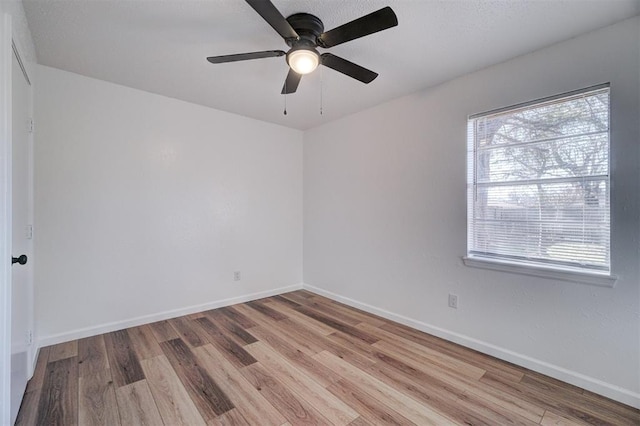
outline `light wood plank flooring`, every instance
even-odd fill
[[[640,411],[584,390],[305,291],[295,292],[42,348],[34,376],[29,383],[18,418],[17,425],[236,425],[379,425],[383,424],[556,425],[640,425]]]

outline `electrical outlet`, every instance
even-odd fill
[[[454,294],[449,294],[448,299],[448,305],[450,308],[457,309],[458,305],[458,296]]]
[[[235,271],[233,277],[234,281],[240,281],[241,279],[241,272],[239,271]]]

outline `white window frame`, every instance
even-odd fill
[[[467,266],[558,280],[568,281],[607,287],[614,287],[617,277],[609,271],[603,272],[577,268],[560,268],[549,265],[544,265],[528,262],[524,260],[513,260],[506,257],[494,256],[483,256],[470,253],[471,248],[467,242],[467,255],[463,257],[463,262]],[[467,153],[467,197],[468,201],[467,226],[468,242],[471,232],[470,221],[472,220],[473,198],[476,188],[476,175],[474,165],[476,158],[476,145],[473,136],[473,122],[479,118],[534,106],[594,91],[610,88],[611,84],[607,83],[566,93],[477,114],[468,116]],[[609,166],[608,178],[609,188],[611,188],[611,172]],[[609,215],[610,233],[611,238],[611,215]],[[609,132],[609,152],[611,149],[611,141]],[[608,248],[611,256],[611,243]]]

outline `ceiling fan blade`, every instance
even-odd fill
[[[281,94],[290,94],[295,93],[302,77],[302,75],[295,72],[290,68],[285,81],[282,89]]]
[[[321,55],[322,65],[326,66],[362,82],[367,84],[374,80],[379,75],[374,72],[356,64],[342,58],[329,53],[325,53]]]
[[[231,62],[248,60],[282,56],[286,54],[286,52],[279,50],[272,50],[268,51],[264,51],[247,53],[226,55],[207,57],[207,60],[211,63],[215,64]]]
[[[298,34],[272,3],[268,0],[245,0],[254,10],[286,40],[289,39],[294,39],[298,38]]]
[[[379,10],[347,23],[335,28],[320,35],[318,39],[318,43],[321,47],[328,48],[377,32],[396,26],[398,22],[396,15],[390,7],[386,7]]]

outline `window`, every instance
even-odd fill
[[[555,271],[609,275],[610,271],[609,85],[597,87],[470,117],[468,122],[468,251],[466,261],[492,262],[528,269],[543,269]]]

